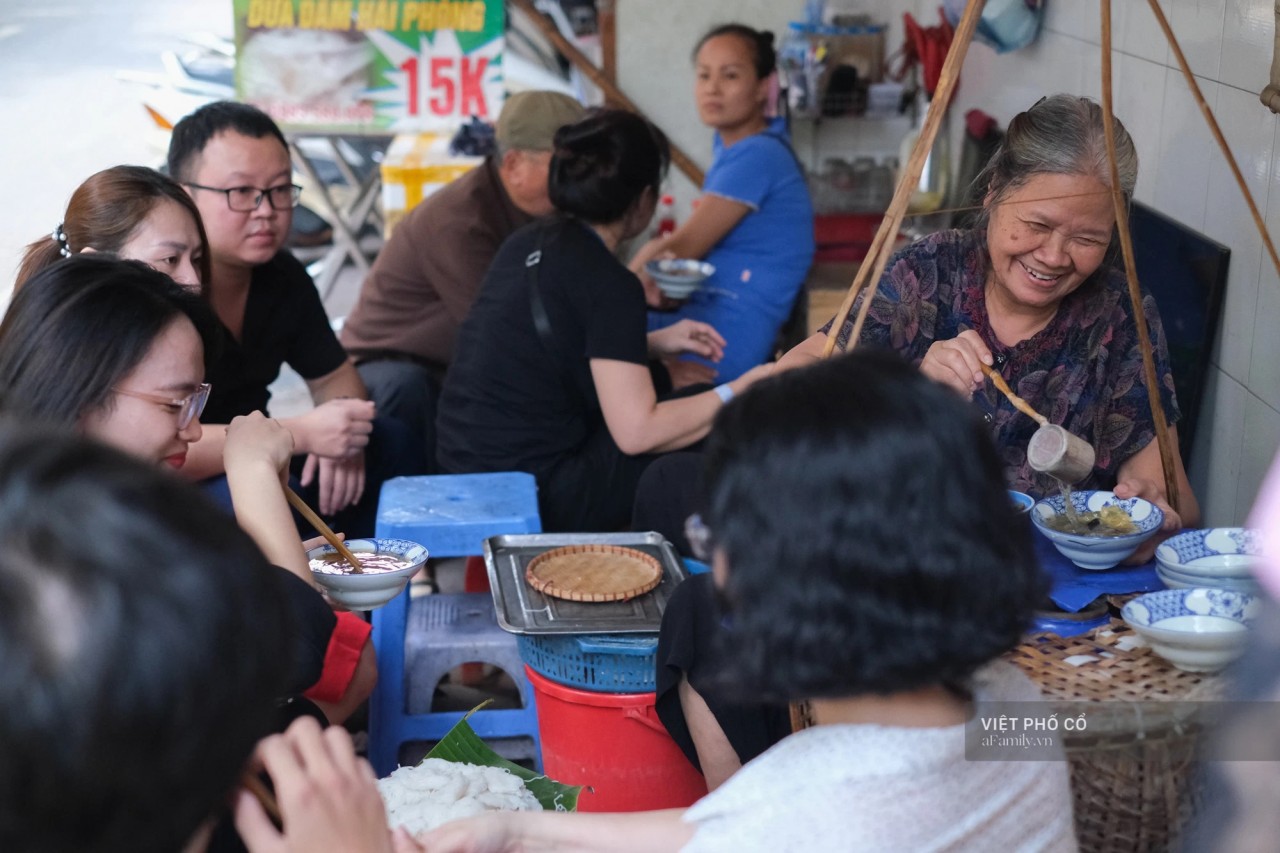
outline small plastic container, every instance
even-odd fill
[[[649,692],[655,690],[655,665],[658,636],[655,632],[632,634],[517,634],[521,658],[525,664],[540,674],[561,684],[598,692],[621,693]]]
[[[889,81],[869,84],[867,106],[865,117],[876,119],[886,119],[896,117],[903,113],[903,99],[905,88],[903,84],[899,82]]]
[[[659,218],[655,236],[662,237],[674,233],[677,227],[674,205],[674,196],[665,193],[661,198],[658,212]]]

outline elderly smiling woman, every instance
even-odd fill
[[[972,397],[993,427],[1010,487],[1040,495],[1057,487],[1051,479],[1030,469],[1024,452],[1036,424],[1016,411],[984,378],[980,365],[993,365],[1034,408],[1094,446],[1098,457],[1084,488],[1113,488],[1122,496],[1140,495],[1157,503],[1166,513],[1166,531],[1197,523],[1200,511],[1179,459],[1176,474],[1182,499],[1179,515],[1168,506],[1143,373],[1137,331],[1124,275],[1107,262],[1115,229],[1101,107],[1087,98],[1055,94],[1012,119],[1005,141],[980,178],[987,188],[982,217],[975,230],[940,232],[904,249],[891,260],[868,313],[858,344],[893,348],[918,366],[926,375]],[[1179,418],[1162,327],[1152,298],[1144,293],[1143,310],[1151,332],[1164,411],[1171,425]],[[1117,163],[1124,199],[1131,199],[1137,177],[1137,156],[1130,135],[1116,122]],[[831,324],[789,353],[784,363],[816,358],[830,333]],[[840,342],[845,345],[853,325],[849,320],[840,328]]]
[[[868,311],[858,346],[895,350],[928,377],[973,400],[993,433],[1008,487],[1038,495],[1057,490],[1057,482],[1030,469],[1025,449],[1038,424],[1018,412],[985,378],[980,365],[993,366],[1037,411],[1094,446],[1097,461],[1082,486],[1151,499],[1165,511],[1165,534],[1199,522],[1199,509],[1180,460],[1175,456],[1181,503],[1177,513],[1168,504],[1143,373],[1136,325],[1124,275],[1107,262],[1115,230],[1102,112],[1090,99],[1055,94],[1012,119],[1005,140],[980,178],[987,190],[980,222],[974,229],[940,232],[910,245],[891,258]],[[717,633],[709,605],[710,592],[701,581],[674,597],[664,616],[658,659],[658,711],[669,731],[714,788],[790,730],[785,706],[747,706],[717,694],[706,637]],[[636,527],[658,527],[675,536],[672,518],[696,508],[696,461],[687,456],[657,462],[641,485]],[[1179,419],[1165,341],[1154,301],[1144,294],[1143,311],[1152,339],[1163,408],[1170,425]],[[1131,198],[1137,177],[1137,157],[1131,137],[1116,123],[1117,164],[1124,198]],[[782,357],[778,370],[819,359],[835,321]],[[1131,560],[1148,560],[1159,540],[1151,539]],[[851,318],[840,327],[839,342],[847,346],[853,323]]]

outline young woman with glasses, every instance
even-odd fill
[[[39,273],[18,290],[0,325],[0,414],[56,432],[69,431],[97,440],[154,466],[181,468],[189,447],[201,437],[200,415],[210,388],[204,381],[206,353],[213,329],[211,312],[198,296],[142,263],[78,254]],[[338,620],[312,584],[310,571],[280,486],[281,471],[288,463],[293,444],[286,429],[256,413],[229,426],[225,452],[229,483],[238,520],[271,561],[297,578],[292,583],[297,628],[293,637],[291,691],[301,693],[317,682]]]

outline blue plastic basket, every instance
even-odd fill
[[[655,691],[655,666],[658,637],[656,633],[636,634],[591,634],[517,635],[521,657],[526,664],[541,675],[562,684],[590,691],[609,693],[642,693]]]

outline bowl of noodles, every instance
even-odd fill
[[[310,549],[307,554],[313,578],[333,601],[351,610],[371,610],[384,605],[396,597],[426,561],[428,553],[424,546],[410,541],[394,539],[353,539],[343,543],[362,564],[362,573],[355,573],[351,565],[329,544]]]
[[[1164,520],[1164,513],[1151,502],[1141,498],[1120,498],[1110,491],[1094,490],[1072,492],[1070,512],[1063,496],[1059,495],[1039,500],[1031,510],[1031,518],[1035,528],[1051,542],[1057,550],[1078,567],[1089,570],[1103,570],[1112,568],[1134,553],[1145,542],[1160,530]]]

